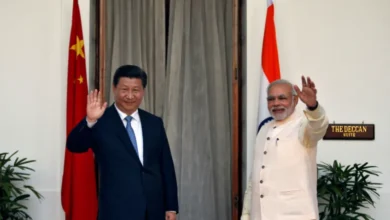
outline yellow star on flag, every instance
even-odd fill
[[[79,84],[82,84],[84,80],[82,76],[80,75],[78,79],[77,79],[79,82]]]
[[[80,55],[83,58],[85,58],[83,50],[84,45],[84,41],[79,39],[78,35],[77,37],[76,35],[76,44],[72,45],[70,49],[76,51],[76,57]]]

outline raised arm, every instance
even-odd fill
[[[305,127],[304,139],[309,140],[311,141],[309,142],[317,142],[323,138],[325,134],[329,124],[329,122],[324,109],[321,105],[318,104],[315,110],[305,110],[305,113],[307,120]]]
[[[67,138],[67,148],[72,152],[79,153],[86,152],[89,148],[93,146],[92,127],[103,114],[108,104],[102,102],[102,96],[100,91],[95,90],[88,94],[87,99],[87,108],[86,110],[87,114],[86,119],[81,120],[76,127],[72,129],[72,130]]]
[[[72,152],[75,153],[82,153],[88,151],[89,148],[93,146],[93,144],[92,129],[88,127],[87,122],[84,118],[82,121],[80,121],[78,125],[72,130],[67,138],[67,149]]]
[[[305,145],[312,144],[322,139],[325,134],[329,124],[328,119],[326,116],[324,108],[321,106],[317,100],[317,90],[313,81],[309,77],[306,79],[302,75],[302,92],[296,84],[294,87],[301,101],[306,104],[307,108],[305,111],[306,119],[307,119],[303,127],[302,133],[304,132],[301,140]]]

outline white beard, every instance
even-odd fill
[[[290,107],[287,108],[283,107],[272,107],[270,111],[271,116],[277,121],[281,121],[284,120],[292,114],[294,110],[294,102],[292,102]],[[276,109],[281,110],[281,109],[284,110],[282,113],[275,113],[272,111]]]

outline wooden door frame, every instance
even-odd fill
[[[233,57],[232,62],[232,114],[233,118],[232,123],[232,151],[231,162],[232,160],[231,173],[232,177],[231,188],[232,220],[239,220],[241,215],[243,196],[241,192],[242,176],[242,112],[242,41],[241,37],[242,33],[243,0],[232,0],[232,14],[233,22],[232,32],[233,30],[232,38],[233,44],[232,53]],[[105,64],[105,30],[106,10],[105,5],[107,0],[91,0],[96,1],[95,16],[95,30],[96,42],[95,49],[96,53],[95,60],[95,78],[94,82],[95,88],[100,90],[104,100],[106,100],[104,88],[106,88],[104,83],[106,67]],[[167,5],[169,8],[169,0],[167,0]]]
[[[233,33],[232,35],[233,47],[232,53],[233,57],[232,62],[232,83],[233,81],[232,90],[232,114],[233,118],[232,141],[232,192],[232,220],[239,220],[241,215],[243,199],[243,196],[241,192],[242,178],[242,114],[242,81],[243,77],[242,68],[242,30],[243,4],[243,0],[233,0],[233,25],[232,29]]]
[[[106,7],[105,9],[106,0],[90,0],[96,2],[95,15],[95,34],[96,40],[95,49],[96,53],[95,58],[95,62],[94,82],[95,88],[100,90],[103,96],[103,100],[107,100],[104,96],[105,92],[104,90],[105,86],[104,82],[106,66],[105,63],[105,53],[106,55],[105,46],[105,35],[104,35],[106,27]]]

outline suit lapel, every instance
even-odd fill
[[[151,129],[150,127],[151,123],[149,122],[149,118],[146,112],[140,109],[138,110],[141,122],[142,127],[143,145],[143,156],[144,166],[147,162],[149,153],[150,153],[150,143],[152,139],[151,136]]]
[[[139,162],[140,166],[141,164],[141,163],[137,154],[131,142],[127,132],[119,115],[114,105],[114,103],[108,110],[109,116],[110,116],[114,132],[121,141],[123,144],[123,146],[130,155]]]

